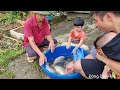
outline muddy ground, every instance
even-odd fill
[[[73,14],[69,14],[66,20],[56,25],[52,25],[52,36],[57,39],[60,43],[65,41],[65,39],[67,36],[70,30],[72,29],[73,25],[72,21],[75,17],[79,16],[85,19],[84,31],[85,31],[87,35],[87,39],[85,40],[85,44],[88,45],[89,49],[90,47],[90,50],[93,44],[93,42],[95,39],[101,32],[95,28],[95,24],[93,24],[91,19],[88,14],[81,14],[71,13]],[[40,68],[39,70],[39,66],[36,66],[36,62],[32,63],[28,63],[26,59],[26,55],[25,53],[21,55],[13,61],[9,63],[9,69],[15,73],[15,77],[14,75],[13,79],[49,79],[49,78]]]

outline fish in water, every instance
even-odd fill
[[[57,73],[61,75],[65,75],[65,72],[63,67],[55,65],[54,68],[56,72]]]
[[[56,73],[55,69],[52,68],[49,64],[50,63],[46,63],[46,69],[51,72],[54,73]]]
[[[64,60],[66,58],[64,56],[60,56],[58,57],[54,60],[53,65],[54,65],[59,62]]]
[[[63,56],[59,56],[59,57],[55,59],[52,65],[49,66],[53,68],[54,68],[54,69],[57,74],[63,75],[67,74],[65,72],[66,67],[71,64],[75,63],[74,62],[73,60],[67,57]]]

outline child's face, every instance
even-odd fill
[[[82,29],[82,27],[80,26],[74,26],[74,29],[78,32],[80,32]]]

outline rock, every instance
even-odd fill
[[[60,43],[68,41],[67,40],[67,36],[68,38],[69,33],[62,35],[60,35],[57,37],[54,38]]]
[[[3,37],[3,34],[1,32],[0,35],[0,41]]]

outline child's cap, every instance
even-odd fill
[[[84,20],[80,17],[76,17],[73,22],[74,24],[74,26],[83,26],[84,24]]]

